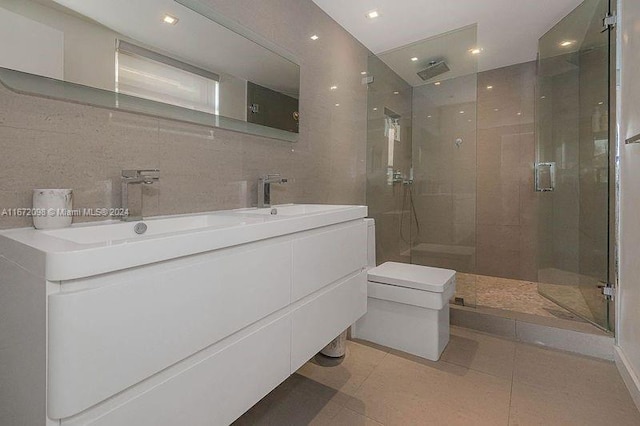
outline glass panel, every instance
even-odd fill
[[[414,87],[413,102],[413,137],[412,158],[414,174],[413,192],[416,215],[416,222],[411,248],[411,263],[451,269],[458,271],[456,293],[457,303],[472,306],[476,305],[476,141],[477,73],[477,58],[468,50],[476,45],[476,27],[472,26],[421,42],[424,50],[437,51],[447,58],[451,71]]]
[[[368,86],[367,185],[367,201],[370,216],[376,220],[376,251],[378,264],[390,261],[409,263],[412,225],[411,186],[408,181],[411,177],[412,126],[411,121],[412,88],[376,56],[370,55],[368,63],[368,78],[374,78]]]
[[[602,20],[609,10],[609,0],[587,0],[540,39],[537,94],[537,163],[555,163],[555,186],[552,191],[540,193],[539,202],[539,252],[538,277],[540,293],[583,318],[604,328],[610,329],[609,305],[598,287],[608,277],[609,123],[609,32],[603,32]]]

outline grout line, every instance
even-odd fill
[[[355,398],[356,393],[357,394],[364,384],[370,377],[374,372],[382,363],[386,359],[390,352],[386,352],[378,364],[375,365],[370,372],[362,381],[358,387],[354,390],[352,395],[348,395],[352,398]],[[347,408],[346,404],[344,407]],[[355,410],[350,410],[353,411]],[[360,414],[362,413],[357,413]]]
[[[518,351],[518,345],[517,343],[514,347],[513,361],[511,373],[511,381],[509,401],[509,406],[508,413],[507,424],[508,426],[511,422],[513,395],[513,388],[515,373],[517,353]]]
[[[385,425],[381,422],[371,417],[365,415],[349,408],[345,406],[342,408],[350,411],[365,418],[373,421],[379,424],[384,426]],[[337,417],[337,416],[338,415],[334,416]],[[333,417],[332,418],[333,420]]]

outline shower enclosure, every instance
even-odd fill
[[[539,192],[539,250],[538,277],[540,293],[583,318],[607,329],[612,329],[612,311],[610,299],[603,296],[603,287],[613,282],[612,259],[609,224],[612,220],[615,175],[611,166],[610,109],[610,88],[611,32],[602,22],[610,12],[610,0],[586,0],[539,40],[536,135],[537,140],[536,188]]]
[[[602,20],[609,11],[608,0],[587,0],[539,40],[539,60],[478,73],[475,50],[477,27],[471,26],[369,58],[369,73],[374,81],[369,84],[367,198],[370,214],[376,221],[378,263],[397,261],[457,270],[456,303],[471,307],[485,307],[557,318],[586,320],[608,330],[612,327],[610,303],[602,294],[603,283],[611,282],[609,236],[612,184],[609,149],[609,100],[610,31],[603,31]],[[418,76],[420,70],[443,60],[451,70],[424,81]],[[406,58],[419,57],[421,62],[411,64]]]

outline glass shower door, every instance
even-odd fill
[[[602,294],[601,286],[607,282],[609,274],[609,204],[610,190],[609,155],[610,149],[609,130],[610,56],[609,31],[603,31],[603,18],[609,13],[609,0],[586,0],[539,40],[539,48],[536,120],[537,140],[536,189],[540,192],[538,213],[539,229],[538,289],[541,294],[588,321],[606,329],[611,329],[610,303]]]

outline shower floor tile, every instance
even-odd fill
[[[538,284],[534,282],[462,273],[457,273],[457,286],[455,298],[463,297],[465,306],[478,306],[517,312],[551,318],[558,318],[579,321],[585,321],[576,315],[544,297],[538,293]]]

